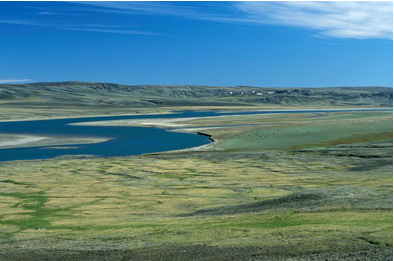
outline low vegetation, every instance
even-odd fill
[[[60,260],[176,260],[289,260],[383,260],[392,259],[392,181],[392,112],[349,112],[337,113],[232,116],[188,121],[193,126],[206,126],[221,125],[221,128],[204,130],[218,140],[207,151],[171,152],[137,156],[106,158],[61,158],[46,160],[4,162],[0,164],[0,260],[39,260],[56,258]]]

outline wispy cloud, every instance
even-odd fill
[[[23,25],[40,26],[51,26],[53,25],[48,25],[42,24],[32,21],[28,20],[14,19],[10,19],[6,20],[0,20],[0,23],[13,24],[19,25]]]
[[[235,7],[246,15],[244,22],[267,24],[274,24],[307,28],[317,30],[318,35],[339,38],[355,38],[360,39],[375,38],[392,39],[393,29],[393,2],[389,1],[351,2],[346,1],[336,2],[325,1],[319,2],[303,2],[294,1],[290,2],[236,2]]]
[[[0,84],[7,83],[12,83],[23,82],[32,81],[29,79],[0,79]]]
[[[186,2],[103,1],[93,2],[57,2],[50,7],[46,6],[40,10],[37,6],[35,12],[39,11],[41,19],[18,19],[0,20],[0,23],[50,27],[58,29],[107,33],[146,35],[158,35],[163,34],[144,30],[134,30],[134,25],[130,24],[124,25],[117,25],[111,20],[107,20],[101,25],[88,25],[94,24],[96,20],[88,21],[84,24],[73,24],[75,17],[68,20],[63,20],[62,24],[56,19],[56,15],[63,14],[63,18],[71,14],[89,19],[96,19],[86,13],[98,12],[124,16],[143,15],[173,16],[191,19],[225,23],[238,23],[260,25],[273,25],[290,26],[311,29],[314,35],[334,38],[373,39],[392,39],[393,29],[393,1],[359,1],[355,2],[345,1],[319,1],[315,2],[295,1],[211,2]],[[101,22],[106,19],[100,19]]]
[[[58,29],[69,30],[82,31],[86,31],[106,33],[128,34],[145,35],[161,35],[158,33],[147,31],[121,29],[110,29],[113,28],[126,27],[122,25],[107,25],[89,24],[75,25],[59,24],[55,23],[51,24],[47,23],[41,23],[29,20],[9,19],[11,20],[0,20],[0,23],[14,24],[19,25],[25,25],[45,27],[50,27]]]
[[[153,15],[164,15],[179,16],[192,19],[208,20],[217,22],[232,23],[259,24],[263,25],[272,24],[287,26],[292,26],[312,29],[318,32],[314,35],[338,38],[347,38],[366,39],[371,38],[392,39],[393,29],[393,3],[390,1],[359,1],[355,2],[345,1],[320,1],[316,2],[296,1],[251,1],[212,3],[197,2],[199,4],[185,4],[177,2],[133,2],[121,1],[107,2],[82,2],[86,7],[91,6],[90,10],[94,12],[107,12],[129,14],[141,13]]]
[[[38,13],[40,15],[54,15],[57,13],[51,12],[43,11]]]
[[[126,34],[148,35],[159,35],[159,33],[149,32],[145,31],[131,30],[127,30],[109,29],[91,28],[86,28],[78,27],[80,28],[70,27],[58,27],[61,29],[72,30],[81,31],[100,32],[107,33]]]
[[[213,13],[215,10],[215,5],[210,3],[206,4],[203,2],[198,2],[198,4],[193,4],[189,3],[186,5],[181,2],[163,2],[157,1],[153,2],[145,1],[97,1],[99,2],[91,1],[87,2],[76,2],[85,6],[84,10],[88,11],[99,12],[104,12],[124,14],[135,14],[140,13],[154,15],[161,15],[180,16],[190,18],[202,18]]]

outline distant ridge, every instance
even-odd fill
[[[393,99],[393,89],[389,87],[380,87],[376,86],[366,87],[327,87],[323,88],[273,87],[258,87],[244,86],[226,87],[191,85],[128,85],[108,83],[73,81],[65,82],[45,82],[10,84],[0,84],[0,98],[1,106],[11,105],[26,106],[46,106],[103,107],[107,106],[123,108],[158,107],[164,106],[168,107],[175,106],[255,106],[264,105],[287,106],[343,106],[352,107],[392,107]]]

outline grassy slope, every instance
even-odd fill
[[[279,124],[273,124],[252,129],[247,131],[243,130],[238,134],[234,135],[217,145],[216,148],[225,149],[295,149],[322,146],[345,144],[349,143],[385,140],[392,138],[392,112],[382,113],[373,113],[358,113],[351,118],[351,113],[341,113],[334,116],[321,114],[315,121],[303,121],[297,116],[292,117],[298,119]]]
[[[163,110],[179,109],[216,108],[234,108],[234,106],[244,108],[276,108],[301,107],[305,108],[312,107],[392,107],[392,88],[372,87],[328,88],[273,88],[239,87],[187,86],[150,86],[144,85],[132,86],[104,83],[66,82],[58,83],[38,83],[13,85],[7,84],[0,84],[0,115],[2,120],[11,119],[59,117],[80,116],[81,109],[87,115],[140,113],[151,112],[163,112]]]
[[[325,115],[305,114],[290,115],[236,116],[193,121],[197,125],[212,125],[212,120],[223,125],[244,121],[271,125],[215,129],[210,131],[220,141],[213,147],[221,150],[193,153],[178,153],[102,159],[59,159],[2,163],[0,167],[1,252],[5,258],[10,252],[19,253],[21,258],[31,257],[29,250],[43,249],[64,250],[80,255],[89,249],[99,249],[103,251],[101,258],[109,255],[113,249],[139,249],[133,254],[136,260],[160,259],[154,253],[167,260],[197,260],[204,251],[214,260],[222,259],[227,253],[247,259],[256,256],[274,257],[328,252],[332,257],[335,253],[376,250],[375,260],[384,259],[379,255],[387,247],[392,247],[392,133],[392,114],[382,112],[364,113],[340,113]],[[289,135],[297,138],[297,142],[288,146],[282,141]],[[67,254],[62,259],[75,260]],[[83,260],[100,258],[88,256]],[[259,136],[270,135],[268,140]],[[121,258],[112,256],[113,261]],[[192,249],[181,247],[196,246]]]

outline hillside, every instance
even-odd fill
[[[163,106],[206,105],[248,105],[252,104],[295,105],[308,105],[312,104],[329,106],[336,105],[366,106],[370,105],[392,107],[393,92],[392,88],[372,87],[348,87],[326,88],[270,88],[248,87],[224,87],[202,86],[167,86],[137,85],[133,86],[105,83],[71,82],[57,82],[55,83],[37,83],[12,85],[8,84],[0,85],[0,100],[11,105],[16,101],[19,105],[26,104],[64,105],[91,106],[131,106],[140,107]]]
[[[184,85],[180,86],[152,85],[123,85],[107,83],[81,82],[54,82],[19,84],[0,84],[0,111],[1,119],[16,119],[33,117],[52,117],[80,115],[82,111],[84,115],[115,114],[153,111],[165,107],[169,108],[182,107],[195,107],[199,106],[227,108],[237,106],[245,107],[249,106],[265,108],[292,108],[296,107],[311,108],[345,107],[349,108],[362,107],[392,107],[393,89],[384,87],[342,87],[320,88],[277,88],[240,86],[234,87],[194,86]]]

